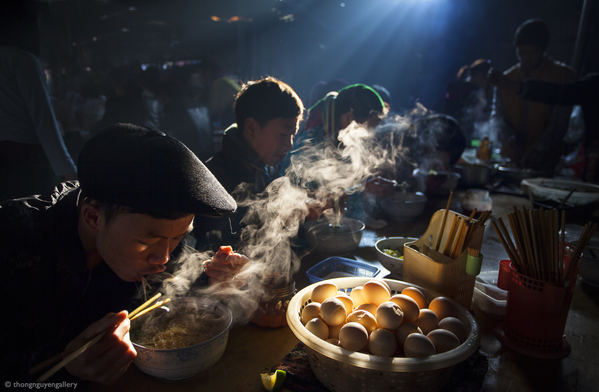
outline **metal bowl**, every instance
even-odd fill
[[[354,219],[343,217],[340,221],[340,226],[334,226],[331,222],[327,221],[320,222],[314,221],[308,221],[304,223],[304,228],[306,232],[306,239],[311,248],[323,255],[333,256],[334,255],[344,255],[358,248],[360,243],[365,226],[363,222]]]
[[[495,169],[498,177],[503,180],[514,185],[519,185],[524,179],[540,177],[553,177],[553,170],[542,170],[526,169],[520,168],[504,165],[497,165]]]
[[[490,181],[496,169],[491,165],[477,164],[454,165],[455,171],[460,174],[459,186],[466,188],[484,188]]]

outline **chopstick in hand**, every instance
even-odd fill
[[[43,382],[45,381],[59,370],[100,340],[107,334],[106,330],[93,338],[74,351],[66,351],[66,350],[35,366],[30,369],[29,374],[34,374],[51,365],[59,361],[61,361],[39,377],[37,382]],[[147,301],[141,305],[132,312],[128,314],[128,318],[132,320],[156,308],[161,306],[165,303],[170,302],[170,298],[160,301],[146,310],[148,306],[162,295],[160,292]]]

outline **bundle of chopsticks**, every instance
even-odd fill
[[[92,339],[87,342],[77,349],[70,351],[66,350],[47,360],[37,365],[30,369],[29,373],[33,375],[45,368],[59,361],[61,361],[39,377],[37,382],[45,382],[50,377],[65,366],[70,362],[104,337],[108,331],[104,331]],[[149,306],[163,294],[159,293],[154,296],[145,302],[128,315],[128,318],[132,321],[149,312],[171,301],[170,298],[156,302],[153,306]]]
[[[528,210],[524,207],[520,211],[514,205],[513,212],[507,215],[514,241],[501,218],[497,219],[499,227],[492,221],[493,226],[514,267],[518,272],[531,278],[566,287],[571,283],[572,271],[577,270],[582,253],[597,228],[597,224],[587,223],[584,228],[575,249],[566,266],[565,259],[566,248],[565,243],[565,210],[561,214],[561,228],[559,222],[559,215],[557,210],[545,210],[541,208],[537,210]],[[559,237],[560,227],[561,229],[561,241]]]
[[[442,253],[450,258],[455,259],[461,255],[468,247],[471,238],[474,233],[479,227],[483,227],[486,221],[490,215],[492,211],[483,211],[477,220],[472,220],[478,211],[475,208],[467,219],[455,215],[451,227],[448,238]],[[440,242],[443,235],[452,196],[452,192],[450,194],[438,235],[435,250],[439,251]],[[474,256],[478,256],[480,249],[476,250],[468,249],[469,253]]]

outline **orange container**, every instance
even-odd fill
[[[567,356],[571,349],[565,338],[564,333],[576,281],[577,271],[573,271],[571,280],[567,287],[555,285],[520,274],[510,264],[511,274],[508,291],[505,320],[496,330],[496,335],[500,341],[509,347],[523,354],[539,358],[562,358]],[[567,244],[564,259],[565,266],[569,263],[574,247]]]

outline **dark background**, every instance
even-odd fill
[[[381,84],[390,91],[394,109],[410,109],[417,100],[430,109],[442,110],[447,82],[453,80],[460,67],[479,58],[490,58],[495,67],[504,70],[518,63],[512,41],[516,27],[528,18],[543,18],[550,26],[551,36],[548,54],[555,59],[575,66],[581,75],[599,69],[597,30],[599,11],[596,0],[586,0],[590,23],[583,25],[583,40],[577,40],[585,0],[212,0],[77,0],[38,1],[42,6],[40,25],[42,37],[42,59],[52,76],[54,93],[59,94],[72,76],[107,60],[115,65],[136,64],[177,67],[177,62],[212,57],[222,64],[230,75],[244,81],[272,75],[289,83],[306,103],[311,87],[319,81],[341,78],[351,83]],[[578,41],[581,55],[579,61],[574,61]]]

